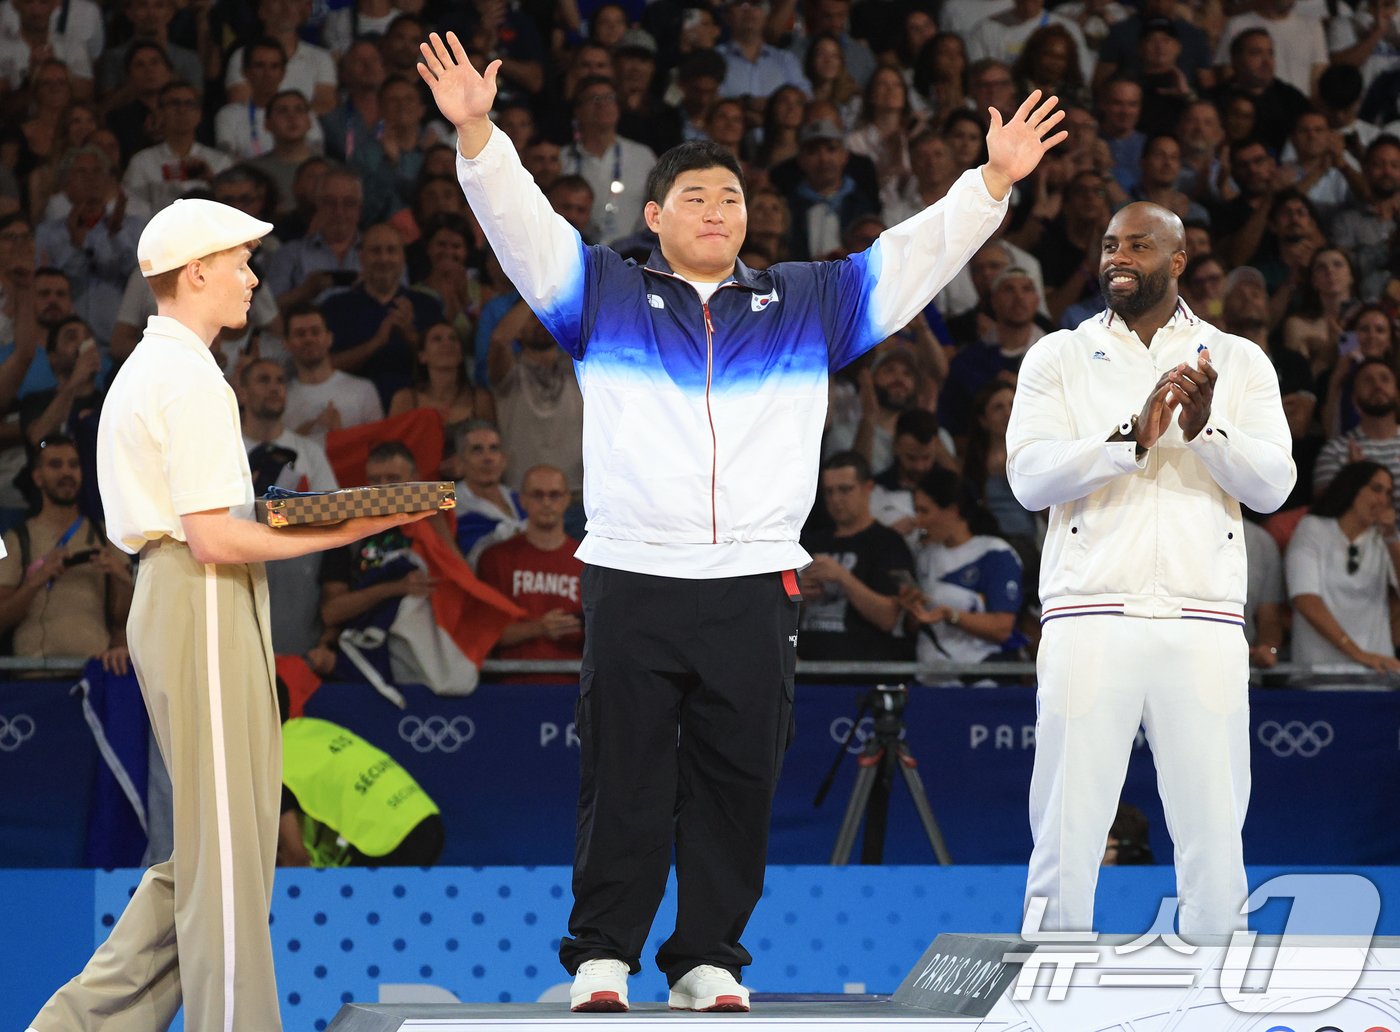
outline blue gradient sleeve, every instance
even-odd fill
[[[831,369],[839,369],[899,330],[920,313],[1000,226],[1009,200],[996,201],[988,191],[979,168],[964,172],[943,199],[883,232],[868,250],[831,264],[834,268],[824,280],[822,295],[823,316],[828,320]]]
[[[591,257],[578,232],[555,211],[523,166],[508,138],[496,129],[475,159],[467,159],[457,152],[457,174],[461,188],[507,276],[555,339],[574,359],[582,358],[584,334],[581,326]]]

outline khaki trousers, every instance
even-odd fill
[[[186,545],[166,538],[143,549],[128,625],[129,650],[173,789],[173,854],[147,871],[119,921],[82,971],[53,996],[32,1023],[37,1032],[154,1032],[167,1028],[183,1002],[188,1032],[279,1032],[280,1021],[269,926],[281,786],[280,725],[269,631],[266,580],[262,564],[214,566],[197,563]]]

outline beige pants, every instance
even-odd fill
[[[165,538],[142,553],[128,625],[129,650],[173,788],[174,848],[171,858],[150,868],[109,936],[80,973],[53,996],[32,1023],[37,1032],[159,1032],[167,1027],[183,1002],[188,1032],[278,1032],[280,1021],[269,927],[281,785],[280,725],[269,631],[266,580],[262,564],[213,566],[197,563],[186,546]]]

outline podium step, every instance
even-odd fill
[[[626,1032],[674,1032],[679,1028],[760,1027],[796,1032],[840,1032],[857,1029],[958,1030],[965,1032],[1400,1032],[1400,938],[1369,939],[1315,936],[1262,936],[1216,937],[1191,944],[1172,937],[1098,936],[1092,943],[1025,943],[1007,936],[939,935],[893,997],[754,994],[750,1014],[674,1012],[657,1003],[641,1003],[625,1014],[572,1014],[564,1002],[489,1004],[345,1004],[327,1032],[546,1032],[614,1027]]]
[[[677,1032],[682,1029],[736,1029],[736,1025],[794,1032],[811,1029],[826,1032],[866,1029],[1011,1032],[1005,1022],[974,1018],[941,1018],[916,1008],[895,1004],[888,999],[861,996],[811,998],[754,994],[749,1014],[676,1012],[659,1003],[636,1004],[626,1013],[601,1014],[571,1013],[565,1003],[400,1005],[351,1003],[344,1006],[326,1032],[566,1032],[612,1028],[625,1032]]]

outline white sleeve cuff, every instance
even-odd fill
[[[1188,448],[1197,454],[1201,454],[1208,450],[1216,450],[1228,446],[1231,428],[1225,420],[1217,418],[1212,418],[1194,439],[1186,442]]]
[[[1105,449],[1111,463],[1123,473],[1145,468],[1147,463],[1148,452],[1144,452],[1140,461],[1137,457],[1137,442],[1130,440],[1125,441],[1111,441],[1105,442]]]

